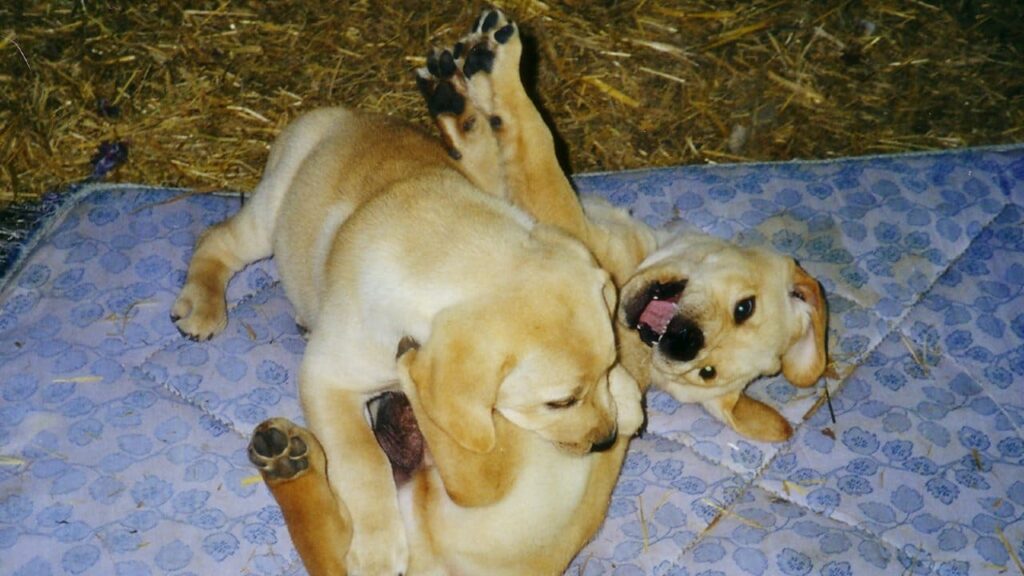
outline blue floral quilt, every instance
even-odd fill
[[[826,287],[831,309],[829,374],[815,389],[797,390],[778,378],[758,381],[752,393],[783,410],[797,431],[790,443],[771,445],[744,440],[696,407],[654,390],[649,396],[650,427],[632,444],[603,529],[566,572],[573,575],[763,575],[937,574],[943,576],[1024,572],[1024,146],[917,155],[771,164],[687,167],[577,177],[581,193],[605,196],[656,227],[681,220],[743,243],[766,244],[796,257]],[[16,575],[303,574],[279,510],[245,456],[252,426],[272,414],[301,420],[294,379],[304,346],[271,260],[252,266],[233,280],[229,291],[230,323],[225,333],[205,344],[182,339],[167,317],[198,233],[238,209],[239,197],[194,194],[183,190],[98,185],[79,190],[37,231],[18,264],[0,279],[0,573]]]

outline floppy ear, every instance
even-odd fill
[[[783,355],[782,362],[783,375],[795,386],[806,387],[813,385],[824,372],[826,365],[827,307],[822,289],[818,281],[812,277],[798,265],[794,263],[794,282],[790,292],[790,300],[797,315],[807,315],[807,320],[798,322],[803,326],[802,332],[794,337],[793,342]]]
[[[500,383],[506,372],[505,362],[497,356],[496,347],[488,346],[488,339],[479,336],[488,332],[483,326],[485,320],[478,318],[473,326],[469,319],[476,315],[466,310],[450,310],[441,313],[435,320],[431,336],[409,363],[409,374],[415,384],[424,412],[440,429],[465,449],[478,453],[487,453],[493,449],[496,441],[493,411]]]
[[[427,414],[419,395],[420,386],[413,378],[411,372],[420,362],[420,347],[410,339],[404,339],[399,346],[397,361],[399,380],[412,408],[446,492],[453,502],[462,507],[477,507],[490,505],[501,500],[516,482],[520,465],[522,440],[518,438],[522,433],[499,414],[494,415],[496,443],[494,449],[486,453],[480,453],[467,449],[452,432],[443,429]]]

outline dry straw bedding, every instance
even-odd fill
[[[553,1],[525,0],[495,3],[521,21],[530,57],[523,67],[535,95],[559,130],[573,171],[614,170],[685,163],[818,158],[1024,141],[1024,3],[1017,1],[936,0],[850,1]],[[457,2],[416,1],[122,2],[4,0],[0,5],[0,202],[30,198],[90,174],[90,161],[102,141],[127,141],[130,159],[112,175],[117,180],[198,188],[250,190],[258,179],[269,141],[291,117],[316,106],[344,103],[428,123],[411,75],[429,46],[451,43],[469,24],[481,6]]]

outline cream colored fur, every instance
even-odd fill
[[[226,325],[224,290],[230,276],[247,263],[273,254],[298,320],[311,332],[298,379],[306,420],[326,454],[326,476],[338,508],[335,517],[350,520],[352,542],[344,563],[355,574],[399,574],[410,568],[409,541],[403,522],[445,523],[433,514],[459,509],[440,504],[429,516],[403,519],[389,464],[363,416],[365,403],[375,394],[398,385],[397,343],[412,337],[423,346],[409,355],[419,409],[456,453],[487,455],[509,441],[501,422],[514,422],[512,429],[539,448],[522,452],[566,459],[568,486],[567,502],[588,480],[583,456],[595,445],[613,439],[623,421],[638,420],[638,391],[621,408],[612,397],[608,376],[616,357],[611,318],[616,295],[609,277],[579,242],[551,226],[540,224],[461,174],[433,140],[401,122],[339,108],[311,112],[291,124],[275,142],[264,177],[250,202],[235,216],[211,229],[200,239],[173,313],[182,332],[203,340]],[[537,495],[541,484],[514,484],[511,494],[528,502],[506,505],[519,510]],[[497,487],[464,488],[471,499],[486,500]],[[548,463],[534,464],[533,455],[522,457],[534,473]],[[435,484],[432,501],[445,502],[447,497]]]

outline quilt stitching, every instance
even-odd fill
[[[879,305],[859,306],[839,277],[819,243],[802,248],[814,257],[806,264],[838,297],[832,318],[833,354],[842,369],[828,384],[839,422],[833,426],[821,398],[803,397],[784,382],[770,379],[756,383],[751,393],[780,407],[795,424],[796,437],[782,447],[745,442],[735,454],[726,444],[736,437],[697,408],[678,405],[662,392],[649,393],[649,406],[662,426],[634,443],[603,529],[574,562],[568,573],[690,575],[706,569],[734,573],[901,573],[977,574],[1014,566],[997,528],[1019,555],[1023,550],[1024,481],[1015,480],[1024,466],[1023,410],[1011,396],[1019,389],[1017,354],[1023,352],[1014,283],[1021,254],[1019,192],[1024,175],[1019,147],[833,162],[662,170],[579,178],[581,187],[664,224],[677,217],[675,198],[701,204],[682,213],[704,228],[737,234],[757,227],[731,210],[756,197],[765,210],[795,210],[793,200],[834,184],[886,193],[873,179],[894,181],[902,194],[922,194],[956,203],[964,192],[987,199],[954,227],[937,234],[934,214],[925,230],[946,252],[921,277],[871,261]],[[212,380],[187,394],[163,381],[163,370],[185,375],[194,365],[176,365],[175,345],[185,348],[165,315],[186,263],[185,241],[207,222],[235,209],[223,198],[192,197],[167,205],[150,201],[178,193],[126,186],[113,195],[98,186],[69,203],[46,227],[15,273],[5,275],[0,302],[0,452],[0,465],[0,572],[60,571],[141,574],[145,571],[250,572],[270,575],[303,573],[280,516],[243,456],[246,418],[298,409],[288,387],[301,347],[272,269],[261,266],[231,291],[233,317],[250,320],[260,348],[252,348],[240,327],[202,351],[210,356],[200,368]],[[906,249],[927,257],[913,217],[896,201],[876,218],[854,248],[855,254],[903,258]],[[928,367],[942,378],[922,378],[904,341],[919,349],[947,339],[953,356]],[[138,308],[111,335],[103,317],[143,298],[153,305]],[[994,312],[971,307],[990,292],[1002,303]],[[105,257],[115,274],[106,285],[92,265]],[[780,481],[804,482],[804,490],[786,494]],[[844,205],[847,192],[831,190],[836,207]],[[148,243],[131,244],[127,233],[141,233]],[[246,382],[243,395],[210,391],[240,389],[234,382]],[[896,253],[872,252],[896,240]],[[815,460],[829,481],[815,481]],[[752,235],[746,241],[772,241],[771,234]],[[71,462],[50,456],[76,450]],[[970,468],[976,459],[996,474]],[[871,459],[888,465],[883,479]],[[990,347],[992,356],[967,351]],[[82,251],[80,238],[96,242]],[[997,354],[1002,372],[991,372]],[[912,293],[895,285],[907,281]]]

